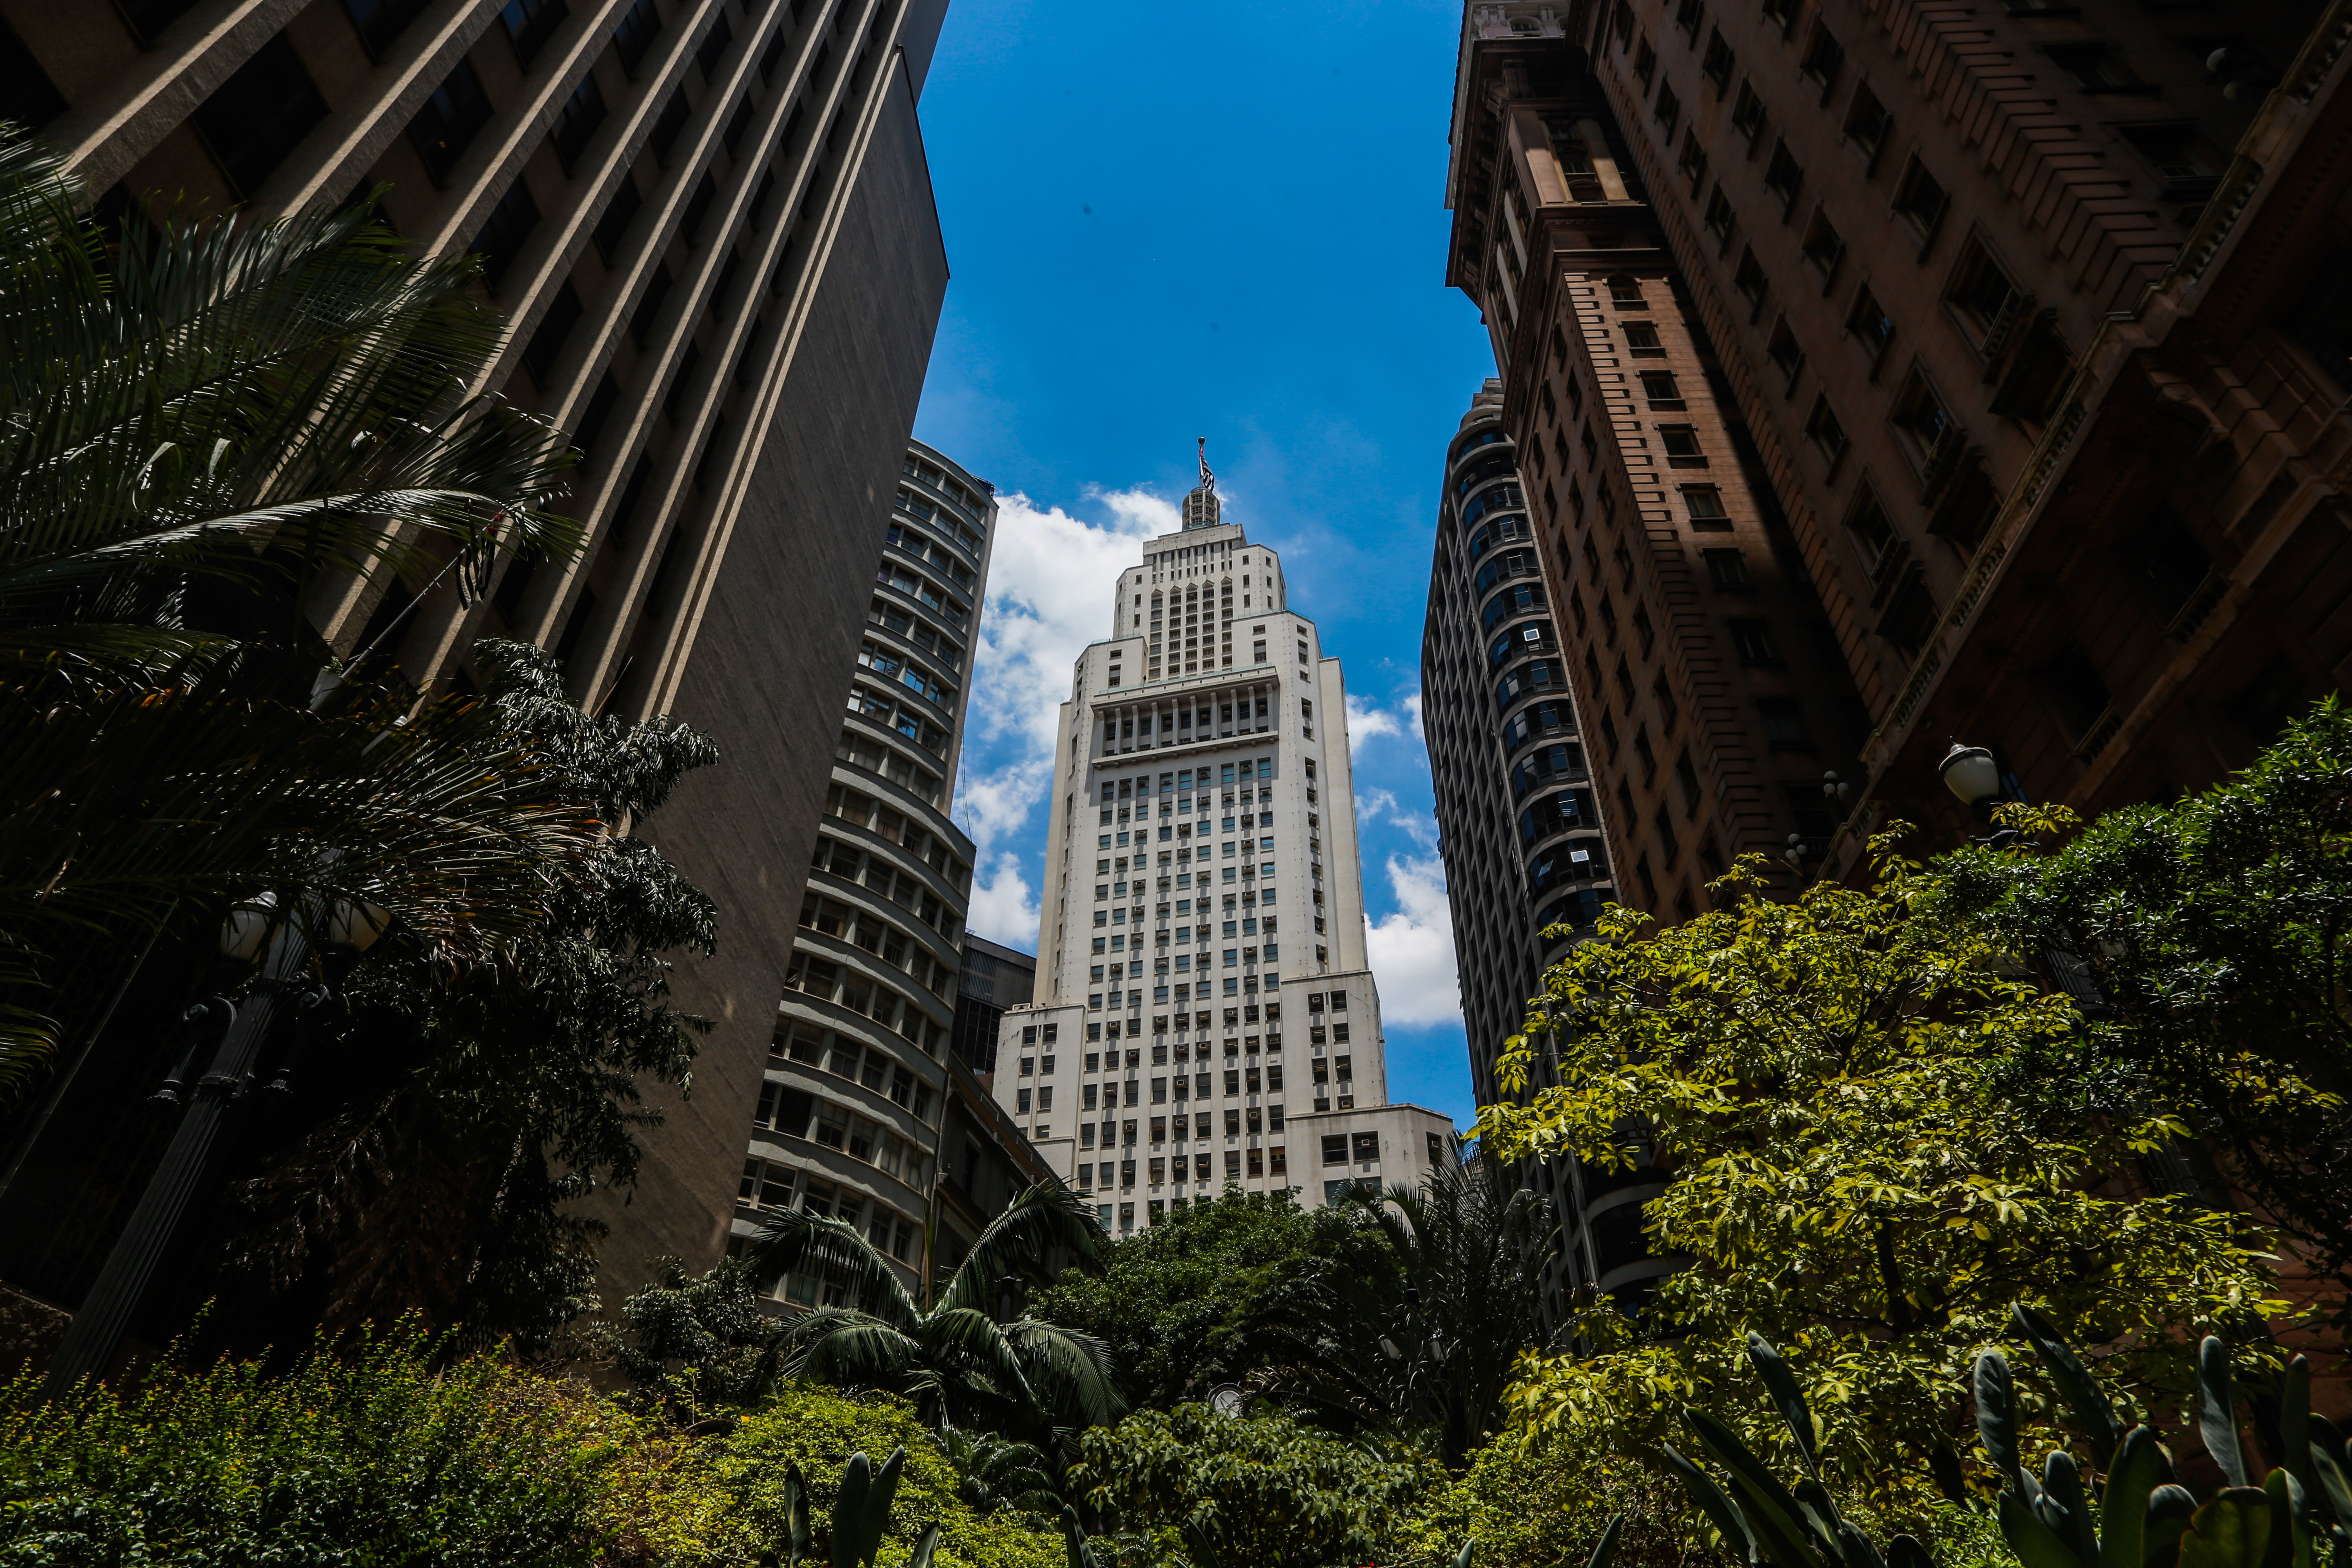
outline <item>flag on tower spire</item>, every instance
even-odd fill
[[[1205,437],[1197,439],[1200,481],[1194,489],[1187,494],[1181,503],[1181,526],[1186,530],[1215,526],[1221,521],[1221,507],[1215,492],[1215,479],[1205,457]]]
[[[1203,492],[1214,493],[1214,476],[1205,458],[1205,437],[1199,437],[1198,441],[1199,454],[1200,488]]]

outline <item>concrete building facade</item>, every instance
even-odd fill
[[[715,737],[725,761],[687,781],[646,833],[719,903],[719,952],[679,965],[680,1004],[718,1020],[696,1067],[693,1096],[654,1095],[664,1116],[631,1201],[607,1203],[606,1299],[640,1285],[654,1257],[716,1259],[793,945],[810,847],[835,773],[824,743],[866,626],[865,605],[947,278],[915,108],[944,10],[943,0],[149,0],[60,7],[4,0],[0,110],[62,149],[111,224],[238,206],[259,216],[335,206],[383,186],[381,212],[420,252],[479,254],[487,297],[513,324],[508,348],[482,386],[571,430],[583,457],[562,510],[586,525],[588,553],[576,563],[503,561],[489,595],[467,607],[446,586],[419,600],[390,578],[320,577],[286,611],[347,654],[383,637],[404,675],[420,686],[465,682],[469,647],[484,634],[534,639],[560,653],[583,705],[633,717],[669,711]],[[979,603],[952,548],[945,562],[903,562],[913,602],[963,637]],[[915,938],[946,954],[939,1023],[952,994],[952,940],[928,927]]]
[[[1447,277],[1480,304],[1502,380],[1501,429],[1512,439],[1536,536],[1529,546],[1557,621],[1595,792],[1604,804],[1617,898],[1669,922],[1703,908],[1706,885],[1742,852],[1820,857],[1836,824],[1823,805],[1823,773],[1851,774],[1868,725],[1714,348],[1610,109],[1555,8],[1473,7],[1465,26],[1447,196],[1455,214]]]
[[[964,943],[952,1045],[958,1056],[985,1082],[991,1081],[996,1068],[996,1055],[1003,1013],[1009,1008],[1033,1000],[1037,969],[1034,957],[967,932]]]
[[[1201,483],[1182,502],[1183,527],[1143,545],[1143,560],[1113,584],[1109,635],[1082,654],[1059,719],[1034,1002],[1004,1015],[994,1092],[1053,1167],[1094,1201],[1105,1228],[1123,1236],[1223,1189],[1321,1191],[1327,1200],[1358,1183],[1411,1182],[1454,1155],[1450,1121],[1422,1108],[1389,1105],[1378,993],[1368,963],[1342,675],[1309,619],[1288,609],[1279,556],[1226,522],[1204,458]]]
[[[1490,379],[1472,401],[1448,448],[1440,495],[1422,659],[1424,719],[1474,1089],[1482,1105],[1507,1100],[1496,1072],[1506,1041],[1521,1031],[1545,969],[1591,930],[1603,905],[1618,900],[1603,832],[1612,808],[1593,787],[1557,616],[1540,576],[1515,445],[1504,428],[1501,382]],[[1660,1186],[1654,1175],[1584,1171],[1575,1160],[1520,1162],[1521,1182],[1545,1196],[1559,1239],[1544,1265],[1543,1306],[1554,1323],[1563,1320],[1568,1294],[1588,1285],[1609,1292],[1634,1289],[1667,1267],[1649,1256],[1633,1216]],[[1529,1084],[1538,1089],[1554,1080],[1539,1058]]]

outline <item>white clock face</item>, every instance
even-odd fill
[[[1244,1413],[1246,1404],[1246,1396],[1241,1389],[1232,1384],[1219,1384],[1212,1390],[1209,1398],[1210,1405],[1219,1415],[1230,1417],[1238,1417]]]

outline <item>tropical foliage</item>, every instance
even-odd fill
[[[2025,1301],[2084,1336],[2134,1343],[2114,1370],[2144,1393],[2181,1383],[2180,1331],[2273,1311],[2263,1237],[2241,1215],[2176,1196],[2137,1201],[2101,1189],[2100,1176],[2183,1131],[2162,1113],[2113,1121],[2063,1089],[2084,1061],[2083,1020],[2074,1001],[2032,984],[2009,949],[1939,901],[1940,881],[1897,854],[1893,832],[1874,843],[1880,876],[1868,890],[1821,885],[1785,903],[1767,900],[1747,868],[1726,881],[1731,906],[1649,937],[1627,910],[1604,915],[1600,935],[1555,967],[1506,1069],[1521,1082],[1538,1050],[1553,1056],[1552,1086],[1481,1118],[1493,1147],[1578,1156],[1606,1171],[1644,1160],[1673,1168],[1674,1182],[1647,1205],[1654,1252],[1688,1261],[1657,1289],[1641,1341],[1601,1315],[1580,1326],[1602,1353],[1539,1362],[1512,1397],[1521,1422],[1586,1429],[1621,1453],[1654,1445],[1682,1405],[1725,1408],[1742,1440],[1785,1459],[1776,1417],[1730,1395],[1746,1383],[1748,1333],[1777,1345],[1821,1424],[1825,1480],[1869,1502],[1916,1496],[1931,1476],[1948,1497],[1961,1495],[1969,1360]]]
[[[747,1256],[765,1277],[801,1273],[821,1280],[829,1302],[792,1319],[782,1331],[782,1368],[788,1374],[840,1387],[881,1389],[910,1397],[933,1425],[983,1426],[1035,1438],[1116,1419],[1125,1409],[1104,1345],[1086,1333],[1030,1316],[1003,1321],[998,1315],[1000,1281],[1024,1269],[1038,1273],[1065,1259],[1083,1265],[1102,1245],[1090,1211],[1056,1181],[1025,1190],[987,1226],[962,1261],[924,1299],[907,1289],[894,1266],[852,1226],[837,1218],[793,1210],[776,1211]]]
[[[197,931],[230,900],[267,887],[303,887],[388,908],[441,961],[468,959],[534,923],[543,868],[593,843],[596,823],[471,705],[318,684],[325,649],[299,629],[296,592],[321,566],[417,574],[449,553],[474,574],[494,547],[569,550],[573,531],[546,510],[566,455],[561,434],[474,392],[504,330],[468,293],[469,262],[412,259],[362,208],[268,224],[204,223],[131,230],[112,245],[76,212],[81,196],[53,154],[12,132],[0,135],[0,1082],[25,1079],[64,1033],[78,1033],[114,979],[111,959],[169,924]]]

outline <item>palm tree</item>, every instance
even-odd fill
[[[26,1078],[82,1020],[129,952],[167,924],[193,932],[231,901],[266,889],[303,889],[384,906],[446,960],[478,954],[540,919],[542,875],[600,837],[600,823],[558,767],[475,705],[320,679],[331,652],[300,627],[290,589],[323,567],[419,575],[446,558],[465,590],[478,586],[496,550],[571,551],[577,531],[547,510],[568,455],[562,433],[475,391],[501,346],[504,324],[471,294],[469,259],[414,259],[362,207],[263,224],[231,219],[130,231],[113,247],[79,213],[84,197],[53,153],[0,125],[0,1087]],[[257,628],[218,606],[268,597],[274,591],[283,624]]]
[[[1392,1295],[1371,1282],[1310,1276],[1266,1303],[1260,1314],[1292,1352],[1260,1373],[1259,1386],[1302,1415],[1343,1428],[1366,1429],[1433,1443],[1441,1458],[1451,1466],[1504,1424],[1503,1403],[1518,1353],[1546,1342],[1539,1310],[1541,1269],[1549,1253],[1540,1195],[1520,1185],[1511,1166],[1479,1159],[1433,1173],[1418,1187],[1393,1184],[1377,1198],[1353,1194],[1395,1260],[1400,1289]]]
[[[1127,1408],[1113,1382],[1108,1348],[1093,1336],[1027,1317],[1003,1321],[989,1310],[1003,1279],[1022,1267],[1042,1272],[1060,1251],[1087,1265],[1098,1258],[1103,1237],[1090,1213],[1066,1188],[1050,1179],[1027,1189],[989,1225],[954,1271],[919,1299],[903,1284],[895,1266],[845,1220],[787,1209],[773,1213],[748,1256],[763,1279],[793,1271],[822,1279],[827,1302],[785,1325],[782,1365],[785,1374],[840,1386],[879,1388],[911,1397],[930,1425],[984,1427],[1036,1436],[1114,1422]]]

